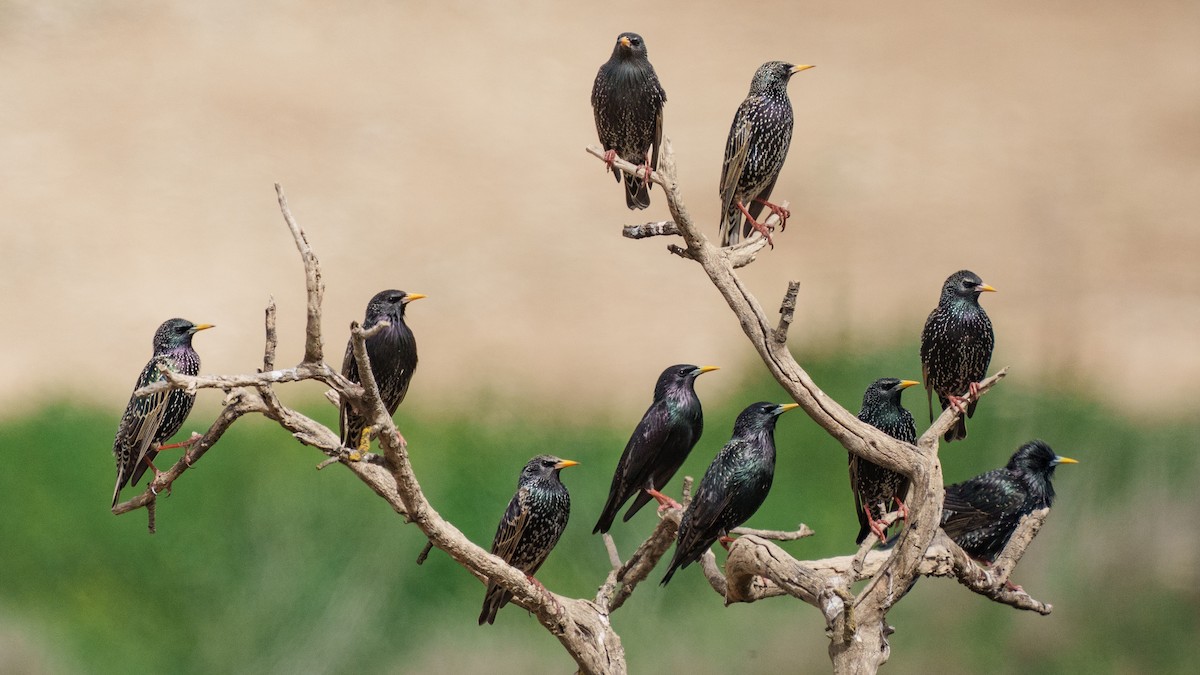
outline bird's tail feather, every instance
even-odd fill
[[[649,195],[649,186],[640,178],[628,174],[624,174],[625,192],[627,207],[632,210],[643,209],[647,208],[650,204]]]

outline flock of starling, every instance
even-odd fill
[[[681,517],[675,551],[662,584],[752,517],[765,500],[772,485],[776,458],[774,434],[777,417],[798,405],[757,402],[744,409],[735,421],[732,436],[711,462]],[[771,234],[757,219],[766,206],[786,221],[787,213],[769,201],[789,146],[794,118],[786,89],[790,76],[809,67],[772,60],[758,69],[730,130],[721,182],[723,245],[733,244],[756,228],[769,242]],[[653,498],[665,506],[680,506],[660,492],[681,467],[703,434],[702,407],[694,387],[697,376],[718,368],[680,364],[665,369],[657,379],[652,400],[618,460],[607,499],[592,533],[608,533],[621,509],[632,500],[622,519],[628,521]],[[1052,504],[1054,493],[1050,480],[1057,465],[1076,461],[1058,455],[1037,439],[1018,448],[1006,466],[945,488],[942,529],[972,557],[991,563],[1003,548],[1023,515]],[[933,421],[932,396],[936,392],[943,410],[953,405],[963,416],[944,438],[951,442],[966,438],[965,417],[973,416],[978,400],[978,384],[986,375],[994,344],[993,326],[979,302],[980,293],[996,290],[965,269],[948,277],[921,334],[920,358]],[[649,172],[657,167],[665,96],[639,34],[621,33],[610,59],[598,71],[592,94],[597,129],[610,165],[615,156],[646,168],[647,180],[623,175],[628,208],[648,207]],[[578,462],[540,454],[527,462],[495,535],[491,552],[532,579],[567,527],[571,499],[559,473]],[[135,484],[189,415],[195,395],[176,388],[144,396],[132,396],[121,419],[113,447],[117,468],[113,507],[126,483]],[[365,341],[371,369],[385,407],[392,415],[403,401],[417,365],[416,341],[405,321],[405,305],[425,295],[385,289],[368,302],[363,328],[388,323]],[[861,544],[871,533],[886,541],[883,520],[894,502],[903,517],[909,482],[905,476],[849,454],[849,470]],[[172,318],[155,331],[152,357],[137,380],[135,391],[164,378],[159,368],[196,376],[201,362],[191,343],[194,334],[213,326]],[[913,416],[900,404],[903,391],[919,382],[885,377],[868,385],[858,419],[907,444],[918,439]],[[371,430],[361,413],[345,402],[340,406],[339,427],[341,444],[350,450],[369,448]],[[478,623],[492,623],[511,595],[491,580]],[[354,383],[362,380],[349,343],[341,374]]]

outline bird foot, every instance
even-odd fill
[[[980,389],[980,382],[969,382],[969,393],[972,400],[978,400]]]
[[[748,223],[752,225],[759,233],[766,238],[769,246],[773,249],[774,247],[770,232],[770,228],[754,219],[740,200],[737,203],[737,207],[744,215]]]
[[[731,544],[735,541],[735,537],[726,536],[722,536],[718,538],[718,542],[727,552],[729,549]]]
[[[907,524],[909,516],[909,509],[899,497],[892,497],[897,506],[897,510],[899,513],[902,520]]]
[[[948,395],[947,399],[951,406],[955,408],[960,414],[966,415],[969,398],[951,395]]]
[[[756,199],[755,201],[764,205],[774,214],[780,219],[780,230],[785,231],[787,221],[791,214],[789,209],[762,199]]]
[[[645,490],[647,494],[654,498],[660,505],[660,510],[663,509],[673,508],[682,510],[682,505],[672,498],[663,494],[657,490],[650,488]]]
[[[166,450],[174,449],[184,447],[190,448],[198,439],[202,438],[201,434],[193,433],[189,438],[183,441],[171,444],[163,445],[159,445],[157,449],[160,452]]]
[[[373,427],[367,426],[362,430],[359,443],[356,449],[348,454],[347,459],[353,462],[361,461],[365,455],[369,453],[370,447],[370,435]]]
[[[867,517],[869,528],[879,541],[881,543],[886,542],[887,538],[886,529],[881,521],[875,519],[871,512],[871,508],[869,505],[864,507],[864,511]]]
[[[605,151],[603,159],[605,164],[606,170],[613,170],[613,164],[615,160],[617,155],[616,150],[612,149]]]
[[[648,156],[642,166],[644,170],[643,181],[646,187],[649,188],[651,183],[651,174],[652,168],[650,165],[650,161]]]
[[[1005,580],[1005,586],[1007,590],[1016,592],[1025,593],[1024,589],[1019,585],[1014,584],[1009,580]]]

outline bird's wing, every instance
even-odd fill
[[[932,423],[934,419],[932,405],[932,398],[933,390],[932,385],[929,380],[929,367],[922,353],[922,379],[927,395],[927,400],[930,422]]]
[[[856,513],[861,527],[869,527],[869,522],[866,516],[858,487],[859,457],[853,453],[849,453],[849,475],[851,488],[854,498]]]
[[[946,489],[943,504],[942,529],[953,539],[965,533],[980,529],[993,523],[999,515],[1019,507],[1024,498],[1018,492],[1010,490],[990,493],[986,499],[976,498],[981,485],[1002,483],[1006,477],[994,472],[988,473],[964,483],[950,486]]]
[[[664,119],[663,106],[666,100],[666,96],[665,92],[659,84],[655,82],[660,98],[655,121],[655,128],[651,150],[651,167],[657,171],[659,162],[659,152],[661,143]]]
[[[720,192],[722,200],[722,218],[734,205],[737,187],[749,153],[752,125],[747,112],[751,99],[746,99],[739,108],[732,123],[727,143],[720,185]]]
[[[135,467],[142,462],[154,441],[166,410],[170,390],[164,390],[145,396],[132,398],[118,434],[126,446],[130,448],[134,463],[130,466]],[[155,358],[148,363],[138,382],[138,388],[160,381],[163,377],[157,370],[158,363],[168,363],[160,358]]]
[[[664,401],[656,401],[647,410],[631,437],[626,450],[622,457],[622,464],[620,468],[634,490],[640,490],[647,486],[653,468],[658,462],[661,449],[668,440],[671,428],[669,413]]]
[[[512,560],[521,539],[527,522],[529,510],[527,502],[529,494],[527,488],[521,487],[510,501],[495,535],[491,551],[495,555],[507,561]]]

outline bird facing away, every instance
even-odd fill
[[[787,91],[788,82],[793,74],[814,67],[775,61],[762,64],[755,73],[749,93],[735,113],[727,141],[719,190],[722,202],[721,246],[735,245],[741,236],[749,236],[752,227],[762,233],[773,246],[769,230],[756,220],[765,205],[779,216],[782,231],[790,214],[786,209],[768,202],[786,158],[793,132],[794,115]]]
[[[1008,542],[1022,517],[1038,509],[1051,507],[1055,494],[1051,481],[1056,465],[1073,464],[1078,460],[1059,456],[1042,440],[1033,440],[1021,446],[1012,456],[1007,465],[945,488],[941,527],[970,557],[992,563]]]
[[[178,388],[143,396],[131,396],[119,424],[113,447],[117,473],[112,505],[116,506],[120,491],[130,481],[135,485],[161,449],[161,444],[179,431],[193,406],[195,395]],[[200,358],[192,346],[192,338],[196,332],[212,328],[212,324],[195,324],[180,317],[163,322],[156,330],[153,341],[153,355],[142,371],[134,387],[135,391],[165,378],[157,367],[162,363],[172,371],[193,377],[199,373]]]
[[[366,349],[382,402],[391,416],[405,397],[418,360],[415,337],[404,321],[405,307],[410,302],[427,296],[417,293],[409,293],[399,290],[385,290],[376,294],[368,303],[362,328],[369,329],[384,320],[390,325],[366,340]],[[369,440],[363,437],[364,430],[368,428],[364,419],[348,402],[342,401],[339,421],[341,442],[345,447],[365,450]],[[341,373],[352,382],[361,383],[358,365],[353,355],[352,341],[348,341]]]
[[[666,585],[676,571],[699,559],[713,543],[747,521],[764,502],[773,481],[776,454],[773,434],[778,415],[798,406],[794,403],[783,405],[760,401],[748,407],[737,418],[731,439],[717,455],[705,473],[694,497],[683,514],[678,532],[675,555],[660,584]]]
[[[933,421],[932,394],[936,391],[943,410],[952,405],[966,414],[944,435],[947,442],[964,439],[967,435],[965,418],[973,416],[978,396],[978,384],[986,375],[994,347],[994,336],[991,321],[979,302],[980,293],[996,291],[971,271],[963,270],[951,275],[944,283],[938,305],[929,315],[922,332],[920,354],[931,419]],[[962,398],[968,392],[971,396],[970,403],[965,405]]]
[[[624,179],[626,202],[629,209],[643,209],[649,206],[649,171],[657,169],[663,122],[663,108],[667,97],[648,58],[644,40],[638,34],[626,32],[619,35],[610,59],[599,68],[593,87],[591,99],[599,139],[606,153],[605,160],[617,181]],[[645,166],[646,179],[640,179],[613,168],[612,163],[617,156],[630,163]]]
[[[886,530],[878,521],[889,512],[890,504],[894,501],[906,519],[907,510],[903,502],[909,488],[909,479],[902,474],[882,467],[849,452],[850,480],[860,527],[856,542],[860,545],[873,530],[881,542],[886,541]],[[891,378],[879,378],[866,389],[858,419],[901,441],[914,444],[917,438],[914,420],[910,412],[901,405],[901,395],[906,388],[920,383],[916,381]]]
[[[607,501],[592,533],[608,532],[618,512],[632,495],[638,495],[622,520],[627,521],[643,507],[654,495],[648,491],[659,491],[674,476],[700,438],[703,430],[703,416],[701,404],[694,390],[695,379],[701,374],[718,369],[713,366],[698,367],[690,364],[670,366],[660,375],[655,386],[653,400],[632,434],[616,467]]]
[[[566,527],[570,511],[570,496],[559,475],[562,468],[578,465],[575,461],[565,460],[549,455],[540,455],[531,459],[524,467],[519,478],[517,491],[510,501],[495,534],[491,552],[522,572],[531,580],[559,539]],[[510,601],[511,594],[493,581],[489,581],[478,622],[493,624],[498,610]]]

